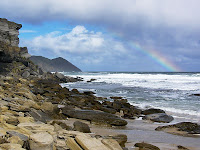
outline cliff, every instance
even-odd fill
[[[68,61],[64,59],[61,57],[56,58],[54,59],[50,59],[40,56],[32,56],[31,55],[30,60],[39,66],[43,71],[56,72],[63,72],[61,71],[68,72],[73,72],[71,71],[77,72],[81,72],[81,70],[72,64]]]
[[[41,73],[42,73],[40,69],[29,60],[28,57],[30,57],[30,53],[29,55],[28,50],[26,47],[18,47],[19,41],[18,34],[19,36],[19,29],[23,26],[20,24],[16,24],[18,23],[11,22],[6,19],[4,19],[0,18],[0,73],[5,75],[10,74],[16,74],[21,75],[25,73],[27,75],[37,75]]]

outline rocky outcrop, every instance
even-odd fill
[[[28,49],[25,47],[18,47],[19,41],[18,34],[19,36],[19,32],[18,30],[23,26],[20,24],[16,24],[18,23],[11,22],[6,19],[1,19],[0,17],[0,73],[3,74],[9,74],[7,73],[18,75],[23,75],[25,78],[31,76],[29,75],[35,76],[41,74],[43,74],[42,73],[37,66],[32,63],[28,58],[30,57],[30,54],[28,54]]]
[[[32,61],[41,68],[42,68],[43,71],[50,72],[64,72],[62,71],[67,72],[81,72],[81,70],[74,65],[68,61],[61,57],[56,58],[54,59],[50,59],[40,56],[31,56],[30,59]]]
[[[90,110],[77,110],[73,109],[63,108],[62,111],[63,114],[69,117],[85,120],[92,121],[90,122],[96,123],[101,125],[102,124],[114,126],[123,126],[127,125],[127,121],[124,120],[120,118],[119,117],[112,114],[98,111]]]
[[[179,123],[171,125],[164,126],[160,126],[155,129],[157,131],[163,131],[174,134],[183,135],[185,136],[190,135],[196,135],[200,134],[200,125],[196,123],[188,122],[182,122],[180,123]]]
[[[18,34],[19,36],[19,32],[18,30],[23,26],[20,24],[16,24],[18,23],[11,22],[6,19],[4,19],[0,18],[0,41],[1,41],[5,43],[9,46],[13,46],[18,47],[19,41]]]
[[[108,138],[98,139],[91,135],[82,132],[86,132],[90,132],[90,128],[86,124],[78,122],[74,123],[74,129],[82,131],[70,131],[74,130],[66,123],[67,119],[61,109],[67,107],[71,108],[75,107],[80,110],[82,108],[86,107],[93,112],[98,112],[97,115],[106,115],[99,121],[102,123],[108,123],[112,125],[127,125],[126,121],[112,114],[93,110],[94,109],[101,110],[99,109],[103,106],[91,92],[81,93],[76,89],[70,90],[66,88],[62,88],[58,83],[65,82],[71,82],[80,80],[80,78],[75,79],[64,76],[59,73],[51,74],[53,73],[44,73],[32,62],[27,58],[29,57],[27,48],[22,48],[18,47],[18,31],[21,26],[17,24],[10,22],[5,19],[1,19],[1,31],[2,35],[0,39],[0,149],[35,150],[51,150],[56,149],[61,150],[70,149],[74,150],[81,149],[89,149],[93,148],[106,149],[114,149],[116,148],[121,149],[119,143],[115,138],[106,140]]]

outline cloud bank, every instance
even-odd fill
[[[100,26],[113,33],[120,38],[124,43],[129,42],[134,43],[138,43],[148,49],[154,49],[160,52],[169,59],[183,68],[187,71],[195,71],[200,64],[199,60],[200,56],[199,50],[200,44],[200,17],[199,0],[167,0],[163,1],[159,0],[97,0],[56,0],[44,0],[40,1],[36,0],[18,0],[18,3],[14,0],[8,0],[0,2],[0,14],[5,17],[11,20],[33,24],[40,24],[44,22],[59,21],[65,23],[69,23],[73,25],[82,24],[90,24],[96,26]],[[47,39],[56,41],[49,42],[54,46],[61,51],[68,51],[72,57],[73,52],[83,53],[84,52],[88,52],[99,54],[100,51],[112,53],[115,49],[107,44],[106,43],[104,35],[97,33],[91,33],[83,27],[79,26],[72,30],[81,30],[79,31],[73,31],[68,34],[55,33],[51,33],[34,38],[33,43],[35,43],[34,49],[41,48],[49,48],[44,46],[49,44]],[[140,55],[133,49],[125,49],[129,51],[126,55],[134,54],[134,63]],[[74,37],[73,32],[79,32],[78,37]],[[75,44],[79,42],[83,45],[81,47]],[[116,55],[113,61],[117,61],[119,59]],[[130,58],[128,64],[134,64]],[[149,67],[144,65],[140,67],[148,68]]]

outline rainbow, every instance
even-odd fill
[[[131,47],[134,49],[141,51],[146,55],[148,56],[153,60],[166,69],[167,71],[172,72],[180,72],[183,70],[177,66],[170,61],[165,58],[162,54],[157,51],[153,50],[147,50],[143,48],[138,44],[131,42]]]

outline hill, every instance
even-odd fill
[[[68,72],[81,72],[81,70],[72,64],[68,61],[61,57],[56,58],[54,59],[50,59],[40,56],[32,56],[31,55],[30,60],[40,67],[43,71],[56,72],[63,72],[61,71]]]

